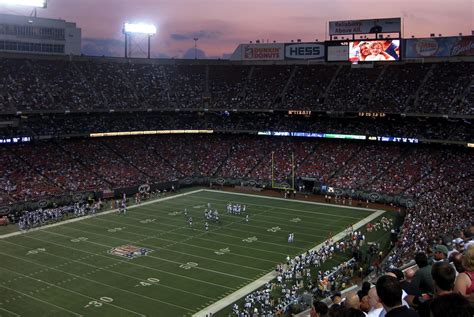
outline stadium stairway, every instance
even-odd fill
[[[173,165],[167,158],[162,155],[155,149],[154,148],[153,153],[158,156],[169,166],[174,170],[176,170],[180,175],[185,176],[185,173],[178,168],[178,167]],[[143,144],[145,147],[146,143],[142,140],[140,140]]]
[[[321,95],[322,100],[327,100],[328,93],[329,93],[332,87],[336,81],[340,72],[342,71],[343,67],[342,63],[341,65],[339,65],[331,80],[327,86],[325,91],[322,96]]]
[[[139,168],[139,167],[122,155],[120,151],[116,148],[112,147],[109,142],[102,142],[102,145],[112,152],[118,157],[121,159],[133,168],[138,171],[149,179],[153,179],[153,177],[144,171]]]
[[[425,76],[420,85],[415,93],[414,102],[413,104],[416,106],[419,104],[420,93],[421,93],[424,87],[429,80],[432,76],[436,67],[436,65],[437,64],[433,63],[430,68],[427,72]],[[406,110],[405,108],[405,113],[408,113],[410,109],[408,107]]]
[[[386,166],[385,168],[381,170],[379,174],[376,175],[374,179],[371,180],[371,182],[366,184],[367,185],[371,185],[376,181],[386,174],[390,169],[393,166],[403,161],[403,159],[410,155],[410,150],[412,149],[406,148],[402,151],[398,157],[392,158],[392,161],[390,166]]]
[[[343,165],[337,167],[331,175],[329,175],[328,180],[329,181],[333,180],[334,178],[335,177],[339,175],[344,168],[346,166],[357,157],[359,153],[362,149],[361,147],[357,147],[359,148],[355,151],[353,153],[344,163]]]
[[[60,148],[61,151],[66,155],[83,167],[84,169],[89,171],[89,173],[94,174],[96,178],[100,179],[101,180],[112,188],[113,188],[113,184],[96,172],[88,167],[88,165],[83,162],[75,153],[72,153],[65,149],[59,141],[55,141],[55,145]]]
[[[274,102],[279,97],[281,101],[281,103],[284,103],[285,101],[285,97],[289,87],[292,82],[295,75],[297,71],[298,67],[298,65],[295,65],[292,70],[288,79],[282,91],[277,98],[277,96],[276,95]]]
[[[389,65],[387,64],[385,64],[382,68],[382,69],[374,84],[373,85],[366,98],[367,98],[367,102],[366,104],[362,103],[360,111],[362,111],[367,110],[368,106],[369,105],[370,105],[373,99],[374,95],[374,94],[378,88],[378,84],[384,77],[384,75],[387,70]]]

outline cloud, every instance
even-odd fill
[[[120,40],[114,39],[89,38],[88,38],[82,38],[82,54],[86,55],[97,56],[123,56],[124,52],[124,42]]]
[[[201,31],[194,32],[182,33],[176,33],[170,34],[170,38],[173,40],[178,41],[182,41],[193,40],[194,38],[203,39],[216,39],[220,38],[223,34],[222,32],[218,31],[199,30]]]

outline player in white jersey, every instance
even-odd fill
[[[292,243],[294,240],[294,233],[290,233],[288,237],[288,243]]]

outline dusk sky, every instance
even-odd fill
[[[199,38],[198,47],[208,57],[216,58],[233,52],[237,45],[258,39],[281,42],[299,39],[305,41],[324,40],[327,21],[371,18],[400,17],[404,20],[404,36],[426,37],[431,33],[447,35],[456,35],[460,32],[468,36],[474,28],[474,0],[401,0],[395,1],[377,0],[184,0],[49,0],[47,9],[38,9],[38,17],[58,18],[77,23],[82,30],[83,42],[83,54],[123,56],[124,37],[121,31],[123,21],[154,23],[158,28],[158,33],[152,40],[152,55],[156,57],[171,57],[182,58],[194,46],[193,37]],[[23,7],[0,5],[0,13],[28,15],[32,11]],[[142,38],[141,47],[146,50],[146,41]]]

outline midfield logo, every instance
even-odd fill
[[[131,245],[124,245],[106,251],[110,254],[127,258],[131,259],[136,257],[149,255],[147,254],[153,251],[152,250],[144,248]]]

